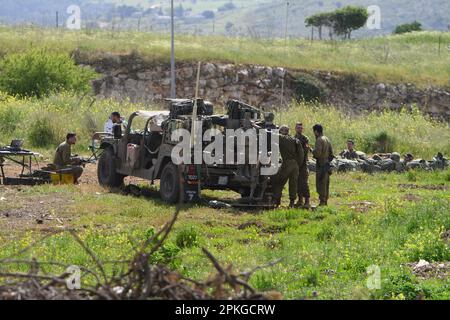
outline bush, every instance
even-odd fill
[[[305,73],[300,73],[296,78],[294,82],[296,99],[303,100],[308,102],[315,101],[322,101],[326,98],[328,91],[326,85],[315,77]]]
[[[384,299],[412,300],[416,299],[422,294],[422,290],[420,286],[415,278],[409,274],[404,273],[390,275],[382,284],[382,294]]]
[[[214,11],[210,10],[206,10],[202,12],[202,16],[206,19],[213,19],[215,18],[215,14]]]
[[[432,262],[447,261],[450,259],[450,250],[449,246],[445,241],[441,239],[442,230],[429,230],[418,233],[412,234],[410,238],[406,242],[402,251],[404,253],[408,260],[412,262],[421,260],[422,259]]]
[[[232,10],[236,9],[236,7],[233,2],[229,2],[227,3],[226,3],[218,8],[219,13],[220,12]]]
[[[369,153],[387,153],[395,151],[395,141],[394,137],[390,136],[386,131],[382,131],[369,136],[366,140],[365,146],[363,146],[364,152]]]
[[[21,97],[34,96],[39,98],[59,91],[88,92],[91,88],[89,81],[95,79],[95,72],[89,69],[77,66],[73,60],[66,54],[53,53],[45,50],[31,50],[24,53],[9,54],[0,64],[0,89],[5,91],[11,95],[17,95]]]
[[[423,31],[421,23],[417,21],[412,22],[414,23],[404,24],[397,26],[395,30],[394,29],[394,34],[402,34],[417,31]]]
[[[52,145],[57,143],[58,138],[53,129],[50,119],[46,117],[36,119],[29,128],[28,138],[31,144],[36,147],[48,147]]]
[[[176,238],[176,245],[180,248],[190,248],[195,246],[198,245],[198,232],[192,227],[184,229],[183,229],[177,233]]]
[[[25,115],[22,109],[16,108],[10,105],[6,105],[4,108],[0,108],[0,133],[5,134],[13,134],[19,126]]]

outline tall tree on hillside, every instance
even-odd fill
[[[340,35],[350,40],[352,31],[362,28],[366,24],[369,14],[366,8],[360,7],[348,6],[341,9],[335,11],[333,15],[334,21],[334,30],[337,35]]]
[[[356,30],[362,27],[366,24],[369,15],[366,9],[362,7],[347,6],[341,9],[331,12],[320,13],[309,17],[305,20],[306,26],[316,28],[319,30],[319,39],[322,39],[322,31],[323,27],[327,27],[330,32],[330,38],[331,40],[334,34],[350,39],[352,31]]]

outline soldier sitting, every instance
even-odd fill
[[[342,151],[340,154],[340,157],[350,160],[355,160],[359,159],[359,155],[355,149],[354,150],[355,145],[354,141],[350,139],[347,142],[347,149]]]
[[[76,144],[77,138],[76,133],[68,133],[66,136],[66,141],[60,144],[56,150],[54,159],[53,163],[57,171],[58,172],[72,174],[74,177],[74,182],[76,185],[83,172],[83,169],[80,164],[81,164],[81,158],[77,157],[71,155],[71,146]]]

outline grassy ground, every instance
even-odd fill
[[[425,32],[420,33],[341,42],[318,41],[312,42],[300,39],[290,39],[285,46],[284,40],[260,40],[256,39],[182,35],[176,37],[176,55],[178,60],[224,61],[288,67],[314,70],[339,71],[356,73],[382,81],[399,81],[415,83],[424,87],[431,84],[449,86],[450,60],[450,52],[447,48],[450,44],[450,33]],[[165,34],[129,32],[116,32],[85,30],[77,32],[60,31],[24,27],[12,28],[0,27],[0,54],[25,50],[31,47],[44,47],[58,51],[69,52],[77,48],[87,51],[94,57],[96,52],[103,51],[118,53],[126,53],[136,49],[148,58],[168,61],[170,49],[169,37]]]
[[[214,270],[200,251],[200,247],[206,247],[224,264],[232,264],[235,269],[243,271],[279,258],[284,259],[278,265],[257,272],[250,283],[260,290],[278,290],[288,299],[316,297],[320,299],[413,299],[419,296],[428,299],[450,299],[450,279],[433,277],[423,279],[415,276],[406,264],[424,259],[431,262],[450,261],[450,248],[441,237],[442,232],[450,229],[450,216],[448,212],[450,201],[450,171],[429,173],[413,172],[406,174],[382,174],[371,176],[360,173],[339,174],[332,177],[331,206],[313,212],[294,209],[280,209],[272,211],[254,212],[231,210],[213,210],[203,205],[184,207],[171,236],[157,260],[167,263],[187,276],[202,279]],[[0,196],[3,200],[0,212],[0,258],[8,257],[32,244],[42,237],[65,227],[75,228],[82,238],[102,261],[120,260],[130,258],[134,247],[170,219],[175,207],[164,205],[158,198],[131,197],[109,192],[92,183],[85,183],[79,186],[50,186],[11,188],[0,187]],[[67,233],[61,233],[39,242],[30,250],[19,256],[23,258],[35,257],[43,261],[55,261],[95,268],[89,257]],[[366,286],[367,277],[366,268],[375,264],[381,268],[381,290],[369,290]],[[236,195],[226,192],[205,192],[208,198],[232,199]],[[21,265],[2,265],[0,268],[26,272],[28,267]],[[107,266],[108,273],[119,268],[118,263]],[[36,224],[36,215],[43,217],[43,223]],[[47,271],[54,271],[58,267],[48,267]],[[90,168],[87,174],[91,174],[96,168]],[[314,188],[313,175],[310,184]]]

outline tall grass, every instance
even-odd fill
[[[307,129],[306,134],[312,138],[312,126],[318,122],[324,126],[325,133],[332,141],[335,153],[345,148],[347,139],[353,139],[356,143],[356,148],[369,153],[377,151],[371,148],[379,135],[387,135],[392,145],[389,151],[397,151],[401,153],[411,152],[417,157],[430,158],[439,151],[448,154],[450,150],[450,130],[448,124],[434,120],[420,113],[417,108],[410,112],[405,110],[398,112],[387,110],[380,112],[369,112],[358,115],[346,113],[334,107],[320,104],[293,103],[288,111],[277,115],[277,122],[287,123],[292,130],[297,122],[302,122]]]
[[[417,157],[430,158],[439,151],[447,154],[450,149],[450,130],[447,124],[433,120],[421,114],[418,110],[397,112],[391,111],[375,112],[358,115],[351,115],[333,107],[321,104],[307,103],[292,103],[289,109],[276,115],[276,123],[287,123],[293,131],[295,123],[299,121],[303,122],[306,129],[306,134],[313,138],[311,126],[319,122],[325,127],[325,134],[331,138],[336,153],[345,147],[346,140],[350,138],[354,139],[358,149],[370,152],[370,148],[379,136],[387,135],[393,143],[392,149],[402,153],[411,152]],[[36,147],[45,154],[49,154],[64,138],[65,134],[70,131],[78,132],[80,142],[75,150],[80,153],[87,152],[87,147],[93,132],[103,130],[103,125],[112,111],[119,111],[127,118],[134,110],[161,108],[155,105],[143,104],[134,104],[128,101],[121,102],[111,99],[94,99],[90,97],[81,97],[67,92],[40,99],[33,98],[19,99],[0,93],[0,144],[7,144],[11,138],[23,138],[27,147]],[[216,106],[216,110],[222,110],[221,106]]]
[[[317,41],[311,42],[304,39],[290,39],[287,44],[281,39],[259,40],[239,37],[176,35],[176,56],[178,60],[225,61],[235,63],[246,63],[307,69],[357,73],[381,81],[401,81],[415,83],[425,86],[432,84],[450,86],[450,51],[446,49],[450,42],[450,33],[423,32],[418,33],[348,41]],[[83,30],[78,32],[24,27],[0,27],[0,55],[12,52],[24,51],[30,48],[47,48],[60,52],[69,52],[77,48],[90,54],[93,59],[98,51],[118,53],[128,53],[136,49],[147,58],[168,61],[170,54],[170,43],[168,35],[159,33],[115,32],[96,30]],[[441,49],[439,53],[439,42],[441,42]]]

